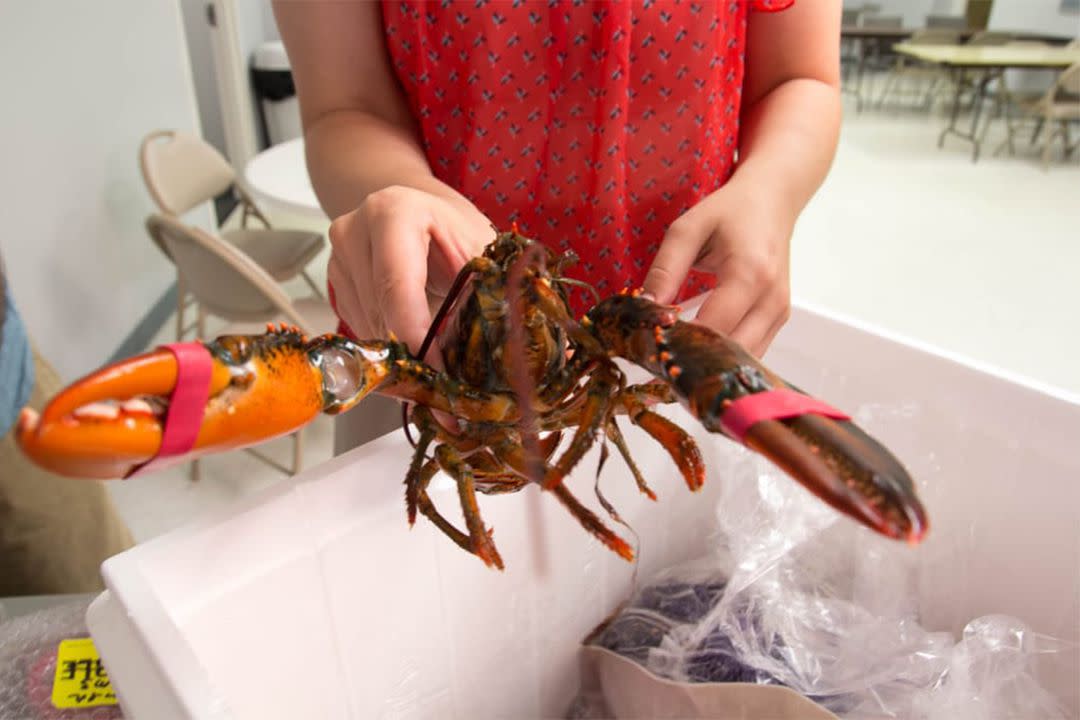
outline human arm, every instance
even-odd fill
[[[839,36],[841,3],[837,0],[804,0],[779,13],[752,13],[749,19],[738,166],[729,182],[679,217],[668,230],[643,285],[660,302],[672,301],[691,267],[714,273],[718,282],[699,310],[698,321],[733,337],[760,357],[790,315],[790,238],[798,216],[824,180],[835,153],[840,127]]]
[[[360,336],[383,336],[392,330],[415,351],[431,321],[430,304],[446,291],[454,275],[491,237],[490,223],[466,198],[434,176],[421,147],[414,119],[393,73],[383,34],[380,3],[315,0],[274,0],[274,14],[291,62],[300,104],[309,174],[322,207],[333,220],[330,230],[332,250],[328,273],[342,318]]]

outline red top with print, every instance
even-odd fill
[[[414,2],[384,0],[382,8],[386,39],[393,66],[420,127],[423,146],[434,175],[467,196],[501,230],[516,222],[522,232],[557,251],[572,249],[582,260],[567,275],[593,283],[602,297],[641,283],[669,224],[705,196],[723,185],[732,174],[737,145],[747,17],[752,10],[782,10],[794,0],[639,0],[611,4],[578,0],[486,0]],[[682,288],[680,300],[712,287],[712,277],[694,272]],[[592,301],[584,291],[572,291],[575,313],[583,312]]]

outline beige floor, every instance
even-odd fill
[[[935,145],[944,120],[940,115],[901,111],[856,113],[850,103],[834,171],[797,226],[793,252],[793,285],[796,298],[1063,390],[1080,394],[1080,337],[1077,316],[1080,311],[1080,162],[1056,162],[1047,173],[1040,168],[1035,151],[1022,150],[1016,158],[987,156],[972,164],[969,145],[951,139],[941,151]],[[112,486],[116,499],[138,540],[153,537],[283,477],[245,453],[236,453],[204,460],[202,481],[192,484],[182,468]],[[322,417],[305,431],[307,467],[330,457],[333,425]],[[265,449],[284,461],[288,458],[289,443],[277,440]],[[992,150],[1001,138],[1001,127],[992,127],[987,145]],[[326,263],[320,258],[312,266],[322,277]],[[169,339],[170,325],[161,339]]]

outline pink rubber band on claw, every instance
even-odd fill
[[[158,349],[166,349],[173,353],[177,363],[177,380],[171,396],[163,428],[161,445],[156,455],[127,474],[126,478],[161,469],[186,461],[185,456],[195,445],[202,423],[208,398],[212,369],[212,358],[205,346],[197,342],[165,344]]]
[[[737,441],[744,442],[745,435],[756,424],[763,421],[787,419],[807,414],[814,414],[837,420],[850,420],[850,416],[816,399],[788,388],[777,388],[737,398],[727,407],[720,420],[724,430]]]

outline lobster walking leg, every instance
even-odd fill
[[[603,429],[609,416],[612,394],[618,383],[611,366],[603,366],[588,381],[587,399],[580,416],[578,427],[569,447],[554,465],[549,465],[543,479],[543,487],[549,491],[561,483],[594,444],[598,432]]]
[[[627,411],[633,423],[643,429],[665,448],[679,469],[691,491],[697,491],[703,486],[705,478],[705,466],[700,450],[693,438],[683,429],[666,418],[651,410],[640,399],[642,395],[648,395],[655,386],[651,385],[630,386],[621,394],[620,401]]]
[[[634,556],[632,548],[621,538],[608,528],[598,516],[578,501],[563,483],[558,483],[550,491],[588,532],[594,535],[599,541],[625,559],[632,560]],[[492,444],[492,450],[500,460],[509,467],[526,476],[526,468],[525,451],[516,439],[509,435]]]
[[[424,427],[421,432],[410,467],[406,475],[405,484],[406,489],[405,493],[408,522],[410,526],[414,526],[421,489],[421,479],[423,471],[426,467],[425,463],[427,450],[431,443],[436,438],[436,431],[430,427]]]
[[[435,455],[438,465],[456,481],[466,525],[469,531],[469,549],[488,565],[503,569],[503,562],[480,515],[476,497],[475,480],[471,470],[458,452],[449,444],[441,444],[436,448]]]
[[[438,512],[427,493],[427,488],[433,478],[440,468],[437,460],[431,459],[424,464],[417,475],[417,503],[420,513],[426,517],[452,541],[467,552],[473,553],[472,545],[469,536],[459,530]]]
[[[632,561],[635,556],[633,549],[628,544],[609,529],[598,516],[579,502],[565,485],[561,483],[551,489],[552,494],[564,505],[586,530],[621,557],[628,561]]]
[[[646,482],[631,454],[624,437],[613,416],[605,429],[606,437],[611,440],[620,453],[630,470],[640,491],[650,499],[654,501],[658,498]]]

